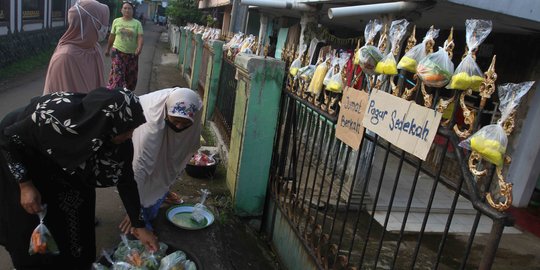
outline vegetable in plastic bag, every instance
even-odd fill
[[[432,87],[442,87],[449,83],[454,69],[454,65],[450,59],[446,51],[440,46],[438,51],[427,56],[418,63],[417,70],[418,75],[425,85]]]
[[[313,78],[312,79],[308,87],[307,93],[308,91],[316,96],[319,95],[323,87],[323,82],[326,74],[328,70],[328,65],[325,60],[322,60],[317,66],[314,72]]]
[[[507,136],[502,126],[504,122],[516,107],[518,106],[521,99],[529,90],[534,83],[535,82],[530,81],[525,83],[515,84],[510,83],[499,86],[498,93],[500,103],[499,108],[501,112],[501,117],[497,122],[497,124],[492,124],[485,126],[464,141],[460,142],[459,146],[479,153],[483,158],[499,167],[503,166],[504,158],[508,141]]]
[[[178,250],[168,255],[161,260],[161,264],[159,270],[172,270],[183,269],[187,269],[185,266],[188,261],[187,258],[186,254],[182,251]],[[196,268],[191,268],[194,269]]]
[[[419,61],[426,57],[426,45],[429,40],[433,40],[437,38],[439,33],[439,29],[430,29],[426,34],[422,42],[422,43],[416,45],[412,48],[402,57],[397,66],[398,69],[403,69],[408,71],[412,73],[417,73],[417,65]]]
[[[390,38],[391,48],[390,52],[380,61],[377,63],[374,71],[380,74],[393,75],[397,75],[397,64],[396,60],[394,56],[394,52],[399,44],[400,41],[403,37],[406,32],[407,27],[409,23],[406,19],[399,20],[394,20],[391,25],[389,34]]]
[[[366,74],[372,75],[376,74],[374,70],[378,62],[384,57],[377,47],[370,45],[364,45],[358,50],[356,52],[353,60],[355,65],[359,65]],[[364,32],[365,36],[366,44],[370,44],[373,40],[377,33],[382,27],[382,23],[378,20],[370,20],[366,27]]]
[[[342,72],[345,65],[349,59],[351,54],[347,53],[341,53],[340,57],[337,60],[337,64],[339,65],[339,69],[335,72],[334,73],[328,82],[325,89],[329,91],[337,93],[341,93],[343,90],[343,81]]]
[[[309,65],[303,67],[298,70],[297,77],[306,82],[309,82],[312,78],[314,74],[315,69],[315,65]]]
[[[306,49],[306,45],[302,45],[302,47],[300,47],[298,56],[291,64],[289,68],[289,72],[292,76],[296,76],[300,68],[301,68],[302,62],[301,60],[304,53]]]
[[[492,30],[492,21],[470,19],[466,21],[466,40],[468,49],[468,53],[455,70],[448,88],[453,89],[466,90],[470,89],[477,91],[484,80],[482,71],[481,71],[474,58],[472,52],[476,50],[481,43],[482,43]]]
[[[140,241],[136,240],[129,241],[125,234],[120,234],[122,241],[114,253],[114,257],[116,261],[121,261],[126,262],[133,266],[138,266],[136,267],[142,266],[143,262],[141,255],[144,249],[144,247]]]
[[[50,232],[44,223],[44,219],[46,215],[47,211],[47,206],[43,204],[42,209],[44,209],[40,212],[38,214],[40,220],[40,224],[35,228],[31,235],[29,247],[29,255],[40,254],[47,254],[58,255],[60,252],[58,248],[57,244]]]

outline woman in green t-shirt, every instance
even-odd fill
[[[117,18],[113,21],[107,47],[105,54],[107,56],[111,56],[112,64],[107,88],[111,89],[121,87],[134,91],[137,83],[138,69],[138,57],[141,52],[143,45],[143,33],[142,24],[137,20],[133,18],[134,6],[130,1],[124,1],[121,9],[122,17]]]

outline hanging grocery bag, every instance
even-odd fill
[[[533,81],[516,84],[508,83],[498,87],[499,105],[499,109],[501,113],[501,117],[496,124],[492,124],[485,126],[464,141],[460,142],[459,146],[471,150],[475,151],[480,154],[483,158],[499,167],[503,166],[504,160],[504,155],[506,151],[508,139],[502,125],[516,107],[518,106],[521,99],[529,90],[534,83]]]
[[[408,71],[412,73],[417,73],[417,66],[419,61],[426,57],[426,45],[428,41],[433,40],[437,38],[439,33],[439,29],[430,29],[426,34],[422,42],[416,45],[412,48],[402,57],[397,66],[398,69],[403,69]]]
[[[56,242],[51,234],[49,230],[44,223],[44,219],[46,215],[47,211],[47,206],[43,204],[42,209],[44,209],[40,212],[38,214],[40,221],[39,225],[35,228],[31,235],[29,247],[29,255],[40,254],[51,254],[56,255],[60,253]]]
[[[426,86],[435,87],[443,87],[449,83],[454,69],[454,65],[450,59],[447,52],[443,47],[439,47],[438,51],[430,54],[423,59],[418,63],[417,70],[417,74]]]
[[[366,74],[371,75],[375,74],[374,70],[377,64],[383,57],[382,53],[380,52],[378,48],[372,45],[366,45],[371,43],[376,35],[382,27],[382,23],[378,20],[370,20],[366,26],[364,34],[366,43],[367,44],[363,46],[356,52],[353,60],[355,65],[359,65]]]
[[[406,32],[407,27],[409,23],[406,19],[402,19],[400,20],[396,20],[392,22],[390,29],[389,37],[391,48],[389,52],[382,60],[377,63],[374,71],[379,74],[392,75],[397,75],[397,63],[394,54],[394,52],[399,45],[400,42]]]
[[[450,83],[447,88],[452,89],[466,90],[471,89],[474,91],[478,91],[481,84],[484,80],[482,71],[477,64],[473,56],[473,53],[489,34],[492,29],[492,22],[484,20],[466,20],[466,41],[468,49],[468,52],[456,69],[453,75]]]
[[[289,68],[289,73],[294,77],[296,76],[298,72],[302,65],[302,61],[301,60],[304,53],[306,49],[306,45],[304,45],[300,47],[298,56],[291,64]]]

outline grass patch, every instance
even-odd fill
[[[16,62],[0,69],[0,77],[3,80],[20,76],[31,72],[43,67],[47,66],[52,55],[56,47],[52,47],[36,55],[31,56]]]

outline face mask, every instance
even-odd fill
[[[94,23],[94,28],[95,26],[98,34],[98,41],[100,42],[104,40],[105,40],[106,37],[108,32],[108,27],[104,26],[98,21],[99,25],[100,23],[100,27],[98,30]]]
[[[170,122],[166,117],[165,122],[169,128],[171,128],[174,132],[179,133],[190,127],[191,127],[191,125],[184,127],[180,129],[178,128],[171,122]]]

